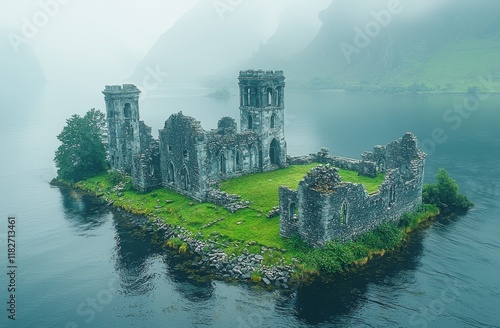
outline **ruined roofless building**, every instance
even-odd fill
[[[425,159],[425,154],[418,146],[417,139],[412,133],[406,133],[403,137],[384,146],[376,146],[372,152],[365,152],[360,160],[331,156],[325,150],[315,155],[309,155],[307,162],[319,162],[325,164],[311,170],[299,184],[298,191],[280,186],[280,234],[284,237],[299,236],[313,246],[323,246],[326,242],[335,240],[344,242],[373,229],[385,222],[397,222],[405,212],[414,212],[422,203],[422,193]],[[384,173],[385,177],[377,192],[369,194],[363,185],[358,183],[342,182],[337,167],[358,171],[359,175],[375,176],[378,171]]]
[[[237,132],[237,124],[233,118],[225,117],[219,120],[217,130],[205,131],[196,119],[184,115],[180,112],[170,116],[165,123],[164,128],[159,131],[159,140],[153,139],[150,128],[139,119],[139,100],[140,90],[133,85],[107,86],[104,91],[107,112],[109,157],[112,169],[125,171],[131,175],[136,190],[145,191],[163,186],[198,200],[205,200],[211,183],[247,174],[274,170],[286,166],[286,143],[284,133],[285,78],[282,71],[247,70],[240,72],[239,78],[240,100],[240,133]]]

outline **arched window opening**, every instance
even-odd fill
[[[126,103],[124,106],[124,117],[128,119],[132,117],[131,103],[130,105],[130,103]]]
[[[400,167],[400,172],[402,176],[406,179],[409,179],[410,177],[410,172],[407,164],[406,163],[402,163]]]
[[[386,162],[384,158],[380,158],[377,162],[377,170],[380,172],[385,172],[386,170]]]
[[[268,106],[272,106],[273,104],[273,90],[270,88],[268,88],[267,91],[267,104]]]
[[[271,120],[270,124],[271,128],[275,128],[276,126],[276,115],[274,114],[272,114],[271,118],[270,122]]]
[[[275,139],[273,139],[271,143],[269,153],[271,164],[280,165],[280,146],[279,142]]]
[[[253,128],[253,120],[252,115],[248,115],[247,121],[248,125],[249,126],[247,126],[249,130],[252,130]]]
[[[391,206],[395,203],[396,197],[395,186],[393,185],[392,185],[389,190],[389,207],[393,207]]]
[[[343,225],[347,225],[348,223],[348,207],[346,202],[344,202],[341,207],[340,216],[340,224]]]
[[[190,188],[190,180],[187,168],[184,166],[181,170],[180,174],[181,182],[181,188],[184,190],[188,191]]]
[[[172,162],[170,162],[168,166],[167,173],[167,179],[169,183],[175,183],[175,173],[174,166]]]
[[[235,167],[236,171],[241,171],[243,169],[243,165],[242,156],[240,150],[236,150],[235,163]]]
[[[290,204],[289,213],[289,218],[292,219],[298,219],[298,209],[295,202]]]
[[[252,88],[248,87],[246,89],[246,104],[247,106],[251,106],[251,89]]]
[[[219,157],[219,166],[218,164],[219,169],[219,173],[221,173],[225,174],[227,172],[226,167],[226,157],[224,153],[222,152]]]
[[[258,168],[258,151],[256,147],[252,147],[250,150],[250,164],[251,168]]]
[[[282,106],[282,89],[283,88],[279,87],[277,89],[277,94],[278,106]]]

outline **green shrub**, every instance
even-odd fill
[[[424,185],[422,195],[424,203],[436,205],[443,213],[448,214],[455,212],[462,213],[474,206],[474,204],[468,200],[466,196],[459,193],[459,187],[455,180],[451,178],[445,169],[441,168],[435,176],[437,181],[436,183]]]

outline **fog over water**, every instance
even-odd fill
[[[7,303],[7,216],[17,216],[18,270],[17,321],[8,320],[6,310],[0,312],[0,327],[416,327],[500,327],[500,243],[500,119],[499,2],[490,0],[354,0],[277,0],[97,1],[61,0],[15,1],[0,0],[0,95],[3,100],[0,115],[0,304]],[[135,83],[141,90],[140,118],[152,127],[155,138],[169,116],[180,111],[201,121],[203,128],[214,129],[219,118],[232,115],[239,123],[238,70],[257,68],[283,70],[287,80],[285,96],[285,133],[289,155],[309,154],[327,146],[332,154],[357,158],[376,144],[386,144],[411,130],[427,153],[425,183],[431,182],[439,167],[445,167],[476,205],[467,215],[433,223],[429,228],[415,234],[402,249],[370,264],[364,271],[329,283],[317,282],[292,292],[270,291],[258,287],[209,279],[199,280],[183,268],[183,259],[156,247],[121,214],[99,204],[94,198],[48,185],[55,176],[54,153],[59,144],[56,137],[72,114],[83,114],[91,108],[106,109],[101,91],[109,84]],[[209,98],[208,94],[223,87],[233,95],[226,99]],[[341,43],[355,46],[358,50],[346,56]],[[100,298],[102,307],[92,309],[87,300]],[[371,25],[380,27],[369,36]]]

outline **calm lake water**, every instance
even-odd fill
[[[39,95],[22,99],[4,99],[0,124],[0,274],[1,327],[397,327],[500,327],[500,102],[500,95],[476,102],[469,98],[475,109],[459,122],[456,117],[442,118],[445,111],[465,102],[466,96],[430,96],[352,94],[287,90],[286,99],[286,132],[289,154],[296,155],[314,152],[325,145],[334,154],[356,157],[376,144],[385,144],[409,131],[417,135],[427,152],[426,182],[430,182],[439,167],[445,167],[477,206],[465,216],[433,224],[429,229],[416,234],[403,250],[370,264],[365,271],[328,284],[317,283],[292,293],[271,292],[255,287],[209,280],[200,282],[184,272],[176,255],[162,253],[128,224],[126,219],[97,203],[94,199],[48,186],[55,173],[52,158],[58,143],[55,137],[73,113],[83,113],[92,107],[104,109],[102,86],[81,89],[50,85]],[[206,129],[215,128],[217,120],[223,116],[239,117],[237,96],[225,101],[202,97],[210,91],[179,86],[160,92],[165,97],[148,96],[141,104],[141,116],[156,132],[171,114],[180,111],[196,117]],[[6,232],[8,215],[16,215],[18,232],[17,271],[17,321],[7,320]]]

